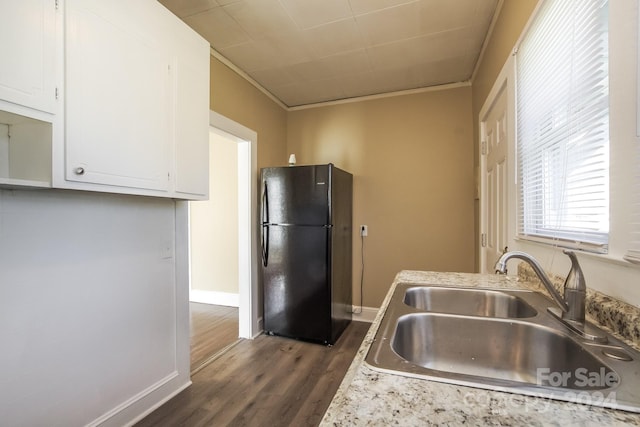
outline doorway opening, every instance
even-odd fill
[[[210,112],[210,200],[189,203],[190,269],[190,298],[193,314],[200,316],[208,312],[214,320],[199,327],[200,331],[206,330],[208,325],[234,316],[232,308],[236,308],[237,318],[236,337],[253,338],[261,332],[258,308],[257,281],[257,233],[255,225],[257,220],[257,199],[256,194],[257,180],[257,133],[217,113]],[[201,306],[194,309],[193,304],[211,304],[213,311]],[[214,351],[217,347],[212,341],[211,347]]]

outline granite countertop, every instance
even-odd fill
[[[537,289],[537,285],[506,276],[463,273],[449,273],[402,271],[396,277],[372,325],[321,422],[320,426],[379,426],[398,425],[402,426],[453,425],[526,425],[530,426],[557,425],[569,426],[578,425],[640,425],[640,414],[502,392],[492,391],[384,373],[370,369],[364,361],[397,283],[434,284],[471,287]]]

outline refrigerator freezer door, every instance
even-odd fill
[[[331,228],[320,226],[268,226],[269,238],[268,256],[269,262],[263,269],[264,281],[264,330],[268,332],[289,337],[324,342],[329,342],[331,338],[330,298],[328,270],[328,241]]]
[[[331,264],[330,272],[332,312],[332,337],[334,342],[350,322],[352,317],[352,231],[353,227],[352,206],[352,195],[353,179],[352,175],[337,168],[333,168],[332,181],[332,231],[330,244]]]
[[[302,166],[278,168],[263,168],[262,173],[262,201],[263,209],[261,221],[265,223],[278,224],[313,225],[325,225],[330,224],[329,196],[330,182],[329,165],[318,165],[314,166]]]

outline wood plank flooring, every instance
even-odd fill
[[[191,372],[195,370],[210,357],[227,346],[237,341],[239,329],[238,316],[238,308],[196,303],[190,302],[191,318],[190,340],[191,346]]]
[[[329,347],[278,337],[262,335],[253,340],[242,340],[225,353],[192,376],[193,385],[185,390],[137,424],[138,427],[157,426],[317,426],[334,395],[370,325],[362,322],[352,322],[334,346]]]

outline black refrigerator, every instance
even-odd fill
[[[353,176],[331,164],[318,165],[264,168],[261,171],[262,194],[261,211],[261,233],[264,321],[265,333],[333,345],[352,319],[352,196]]]

